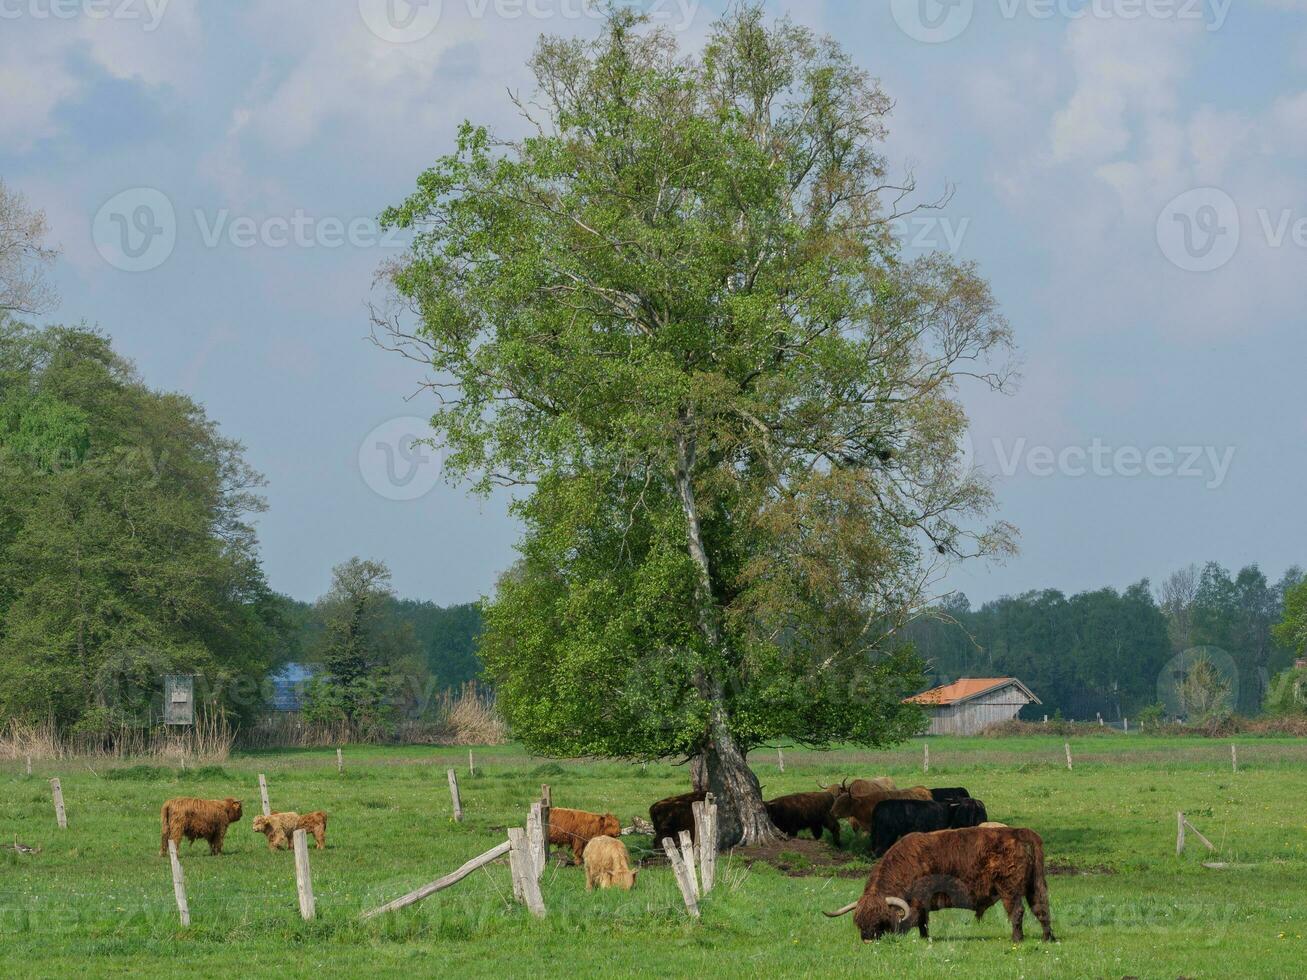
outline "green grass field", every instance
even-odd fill
[[[1073,739],[1076,769],[1066,771],[1061,738],[932,739],[930,776],[922,778],[920,742],[889,752],[786,750],[786,773],[778,773],[774,751],[754,755],[767,796],[813,788],[814,780],[889,773],[903,784],[963,785],[985,801],[992,819],[1035,829],[1045,840],[1057,945],[1043,945],[1029,917],[1026,944],[1014,949],[1000,906],[980,922],[959,910],[932,915],[932,941],[909,936],[863,945],[849,918],[831,921],[818,914],[857,897],[869,866],[856,845],[843,867],[812,866],[798,849],[785,870],[726,859],[699,922],[688,922],[669,867],[653,862],[632,892],[586,892],[581,869],[550,866],[541,883],[548,916],[539,922],[513,903],[506,864],[496,864],[415,907],[363,924],[358,913],[448,872],[503,839],[506,826],[522,826],[528,804],[548,781],[556,805],[645,815],[650,802],[686,788],[687,773],[675,767],[553,762],[528,757],[515,745],[476,750],[478,775],[468,779],[465,749],[347,747],[345,775],[337,775],[334,752],[321,750],[238,756],[217,769],[184,771],[38,763],[32,778],[10,763],[0,773],[0,844],[18,840],[44,848],[35,856],[0,850],[0,976],[369,976],[450,974],[466,976],[944,976],[1205,977],[1302,975],[1307,957],[1307,743],[1275,739],[1240,740],[1240,773],[1232,774],[1228,743],[1131,735]],[[193,925],[180,929],[166,859],[157,857],[160,803],[173,794],[244,798],[246,815],[229,833],[226,855],[211,858],[203,841],[182,847]],[[292,854],[271,854],[249,823],[258,810],[257,772],[267,773],[274,809],[329,810],[328,850],[311,852],[319,918],[307,924],[298,917]],[[1184,810],[1219,850],[1213,858],[1193,838],[1184,857],[1175,856],[1175,811]],[[445,768],[459,771],[466,819],[452,823]],[[62,780],[70,827],[57,830],[47,778]],[[648,854],[648,838],[629,837],[633,855]]]

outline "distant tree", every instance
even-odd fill
[[[390,279],[420,320],[383,341],[429,363],[446,395],[432,421],[452,475],[528,488],[514,508],[525,524],[521,564],[498,584],[481,649],[515,733],[536,752],[626,757],[697,756],[720,803],[723,841],[765,841],[775,835],[745,753],[772,738],[886,744],[919,730],[920,711],[900,702],[919,677],[916,659],[890,642],[950,562],[1008,552],[1011,528],[977,526],[993,502],[987,484],[957,466],[966,419],[956,391],[966,379],[1001,388],[1011,333],[976,270],[938,255],[905,262],[892,239],[893,206],[911,187],[894,187],[879,149],[891,100],[834,42],[744,5],[713,27],[701,57],[681,57],[670,33],[643,30],[636,15],[619,9],[594,42],[543,38],[530,64],[538,81],[533,136],[506,146],[470,123],[460,130],[457,152],[439,160],[383,222],[416,230],[412,253]]]
[[[331,589],[317,602],[317,614],[322,624],[319,657],[326,675],[310,686],[306,701],[306,714],[314,720],[328,720],[334,716],[377,732],[390,728],[403,698],[425,674],[413,628],[396,617],[390,570],[384,563],[355,557],[333,568]]]
[[[57,305],[57,297],[46,276],[49,267],[57,255],[57,250],[46,244],[48,229],[44,213],[29,206],[23,196],[10,188],[0,178],[0,313],[32,316],[48,312]]]
[[[1196,565],[1191,564],[1173,573],[1164,580],[1159,591],[1159,606],[1167,621],[1173,651],[1178,653],[1193,647],[1193,608],[1197,597],[1201,573]]]
[[[1209,657],[1199,656],[1191,663],[1178,689],[1179,699],[1185,710],[1188,722],[1203,724],[1221,720],[1229,715],[1232,707],[1231,700],[1232,685],[1229,679],[1225,678]]]
[[[1278,641],[1300,656],[1307,655],[1307,578],[1285,589],[1284,594],[1282,619],[1273,629]]]

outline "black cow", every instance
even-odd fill
[[[950,788],[933,788],[930,790],[933,800],[940,802],[946,802],[971,798],[971,794],[964,788],[960,787],[954,787]]]
[[[697,830],[693,817],[692,804],[696,802],[704,802],[707,793],[701,791],[683,794],[663,799],[652,804],[649,809],[650,818],[653,825],[654,843],[656,847],[661,845],[662,840],[667,837],[677,840],[680,830],[687,830],[697,843]]]
[[[815,840],[821,840],[824,830],[829,830],[837,847],[840,842],[840,828],[838,819],[833,816],[831,812],[835,796],[830,791],[801,793],[784,796],[765,802],[765,806],[772,821],[779,830],[792,837],[796,837],[800,830],[809,830]]]
[[[909,833],[975,827],[989,819],[982,801],[972,799],[949,802],[902,800],[885,800],[878,804],[872,814],[872,837],[873,851],[877,857],[883,856],[896,842]]]

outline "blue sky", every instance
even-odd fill
[[[1272,577],[1307,557],[1307,421],[1304,275],[1307,271],[1307,0],[853,0],[774,7],[840,40],[897,101],[886,151],[894,168],[914,170],[925,201],[952,183],[955,196],[940,214],[901,228],[907,247],[941,247],[980,264],[1004,306],[1021,347],[1023,384],[1008,398],[968,392],[973,460],[993,476],[1002,516],[1022,529],[1021,554],[1003,566],[963,569],[948,581],[976,600],[1047,586],[1076,590],[1160,577],[1189,561],[1260,562]],[[0,177],[46,212],[63,254],[55,276],[63,299],[55,318],[101,326],[154,386],[193,394],[270,480],[259,536],[272,586],[304,599],[326,590],[331,565],[355,554],[387,560],[400,592],[445,603],[475,599],[511,561],[516,533],[502,497],[482,501],[437,480],[437,464],[405,441],[425,409],[415,367],[366,343],[373,274],[403,243],[378,234],[372,218],[405,195],[419,172],[448,147],[462,118],[519,130],[505,91],[528,89],[525,61],[540,33],[592,34],[598,23],[579,0],[357,0],[199,3],[194,0],[0,0]],[[700,43],[720,5],[683,0],[644,0],[690,49]]]

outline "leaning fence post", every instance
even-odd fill
[[[179,860],[176,840],[168,839],[168,847],[175,898],[178,908],[181,925],[185,927],[190,927],[190,916],[182,867]]]
[[[693,841],[690,832],[682,829],[678,834],[681,853],[687,869],[690,882],[696,898],[700,897],[701,893],[697,875],[697,863],[695,859],[695,850]]]
[[[529,855],[531,859],[532,871],[536,881],[541,878],[544,868],[544,860],[541,821],[542,801],[536,801],[531,804],[526,823],[526,836]]]
[[[293,836],[297,890],[301,917],[307,921],[315,918],[315,903],[312,886],[306,830],[296,829]]]
[[[515,882],[515,895],[519,892],[530,912],[537,917],[544,917],[545,910],[538,883],[534,875],[534,861],[530,854],[530,850],[525,831],[521,827],[508,829],[510,869]]]
[[[700,916],[693,883],[680,851],[670,836],[662,839],[662,845],[672,867],[685,904],[690,915],[696,918]]]
[[[1073,763],[1071,751],[1069,746],[1069,742],[1064,743],[1068,771],[1073,771]]]
[[[454,768],[449,768],[447,773],[453,808],[453,819],[457,822],[462,822],[463,818],[463,812],[456,774]]]
[[[259,772],[258,779],[263,816],[268,816],[271,812],[265,774]]]
[[[65,830],[67,826],[66,813],[60,780],[56,777],[51,779],[50,782],[58,827]]]

